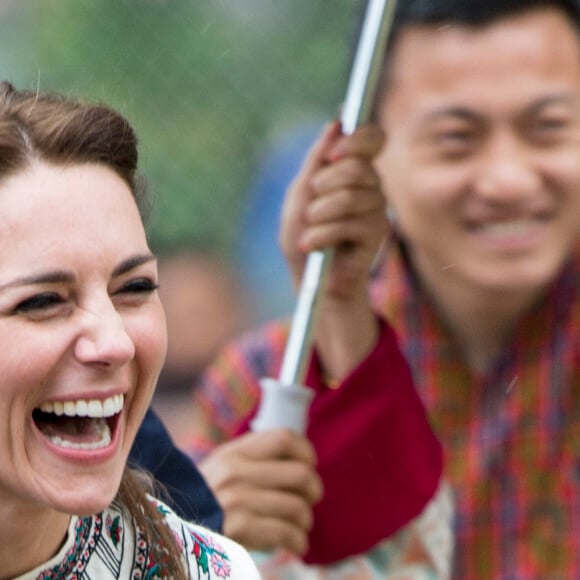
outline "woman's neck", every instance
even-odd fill
[[[24,574],[52,558],[58,551],[66,539],[68,526],[70,521],[70,515],[34,506],[13,503],[3,498],[0,504],[0,569],[0,579],[8,579]]]

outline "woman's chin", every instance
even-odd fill
[[[109,506],[117,495],[120,483],[120,478],[110,477],[112,478],[88,478],[84,480],[69,480],[66,485],[47,485],[41,493],[41,503],[59,512],[84,516],[99,513]]]
[[[86,516],[96,514],[101,512],[108,507],[115,498],[116,494],[112,494],[111,496],[102,496],[97,499],[93,497],[85,497],[63,498],[55,507],[57,511],[73,515]]]

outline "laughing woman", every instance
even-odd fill
[[[0,578],[185,578],[258,579],[258,573],[246,552],[232,541],[183,521],[147,491],[142,478],[125,467],[131,446],[151,399],[166,350],[165,318],[157,292],[157,263],[147,244],[140,209],[142,201],[136,179],[137,155],[135,134],[125,119],[106,107],[78,103],[57,95],[20,92],[7,83],[0,83],[0,344],[0,563]]]

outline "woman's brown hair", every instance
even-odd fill
[[[100,104],[85,103],[54,93],[16,90],[9,82],[0,82],[0,180],[21,171],[37,159],[60,165],[87,163],[98,163],[110,168],[128,185],[134,196],[143,218],[147,215],[147,206],[144,190],[137,174],[138,154],[136,134],[127,120],[115,110]],[[181,562],[181,554],[170,530],[164,523],[160,514],[147,498],[148,490],[143,483],[144,479],[126,466],[118,495],[120,500],[133,516],[142,533],[146,536],[154,561],[158,563],[165,562],[164,576],[179,579],[186,579],[186,574]]]

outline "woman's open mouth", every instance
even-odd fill
[[[95,450],[103,448],[110,444],[124,403],[124,395],[116,395],[103,400],[48,401],[43,403],[32,412],[33,419],[40,432],[54,444],[60,447],[84,450]]]

